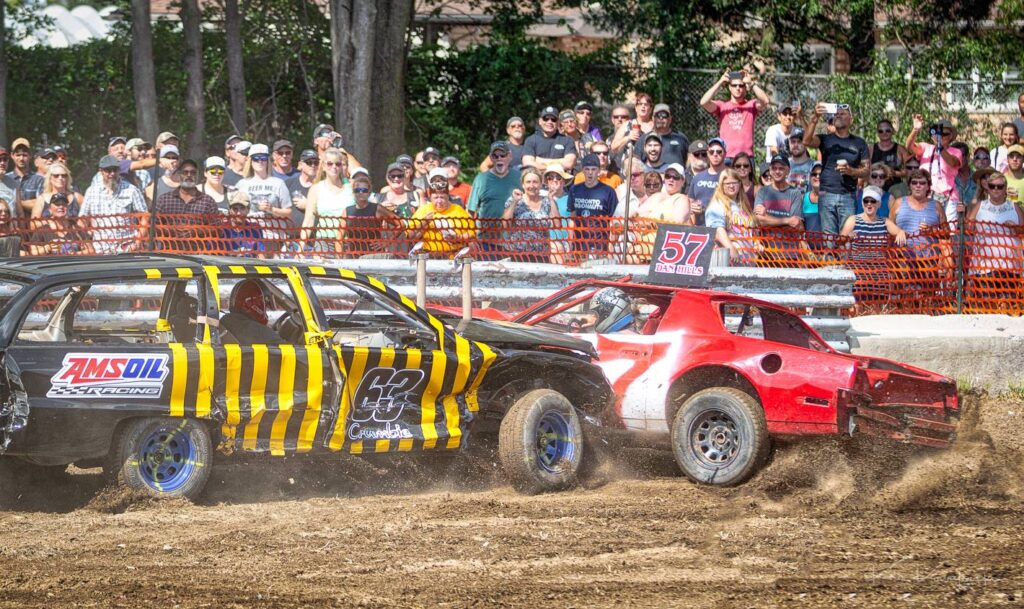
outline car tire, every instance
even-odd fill
[[[106,473],[116,484],[160,496],[175,496],[194,499],[201,493],[209,478],[212,462],[213,446],[208,428],[200,422],[192,419],[144,418],[130,421],[120,432],[115,439]]]
[[[537,389],[521,395],[502,419],[498,438],[499,457],[508,480],[517,491],[526,495],[562,490],[575,486],[584,448],[582,427],[574,407],[561,393],[548,389]]]
[[[700,391],[686,400],[673,419],[671,431],[671,444],[677,463],[685,475],[696,482],[719,486],[730,486],[739,484],[750,478],[766,460],[769,452],[769,441],[764,413],[757,400],[748,394],[735,388],[716,387]]]

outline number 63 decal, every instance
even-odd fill
[[[352,421],[365,422],[371,420],[384,423],[394,421],[400,416],[406,405],[410,403],[413,392],[421,385],[425,375],[424,371],[416,369],[373,368],[365,374],[354,395],[351,417]]]
[[[683,264],[689,266],[695,265],[702,251],[707,247],[711,238],[710,234],[692,233],[677,231],[667,231],[658,258],[658,263],[671,264]]]

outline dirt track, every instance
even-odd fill
[[[1023,403],[987,400],[955,451],[923,454],[860,443],[806,442],[777,448],[766,470],[739,489],[720,490],[697,486],[676,475],[669,455],[636,452],[625,465],[607,467],[587,489],[539,497],[521,497],[502,484],[493,464],[484,458],[444,468],[405,464],[396,471],[377,468],[385,462],[348,461],[331,465],[273,461],[220,464],[205,499],[196,506],[182,501],[158,502],[101,490],[97,473],[73,471],[57,487],[25,490],[0,513],[0,607],[465,607],[531,607],[552,604],[562,607],[881,607],[1014,606],[1024,602]],[[398,478],[413,479],[397,485],[382,482]]]

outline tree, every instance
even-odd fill
[[[6,44],[6,2],[0,1],[0,145],[6,147],[9,141],[6,128],[7,119],[6,104],[6,89],[8,73],[8,68]]]
[[[185,105],[192,124],[187,139],[190,157],[199,159],[206,157],[206,149],[204,139],[206,130],[203,67],[203,48],[201,26],[202,19],[197,0],[181,0],[180,14],[185,44],[185,69],[187,76]]]
[[[136,115],[136,129],[140,136],[151,141],[155,138],[159,130],[157,101],[153,57],[153,35],[151,23],[150,4],[148,0],[131,0],[132,16],[132,60],[133,86]]]
[[[238,0],[224,0],[224,14],[226,45],[228,84],[230,103],[230,116],[235,133],[245,134],[247,130],[246,99],[246,90],[243,59],[243,51],[241,35],[241,17]]]
[[[381,175],[389,158],[402,151],[404,140],[406,37],[412,16],[413,0],[330,0],[332,64],[336,127],[346,138],[346,148],[355,154],[376,175]]]

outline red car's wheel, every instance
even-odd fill
[[[739,484],[749,478],[764,462],[768,455],[769,443],[764,413],[757,401],[748,394],[734,388],[719,387],[702,390],[687,399],[674,418],[671,433],[673,452],[680,467],[687,476],[697,482],[722,486]]]

